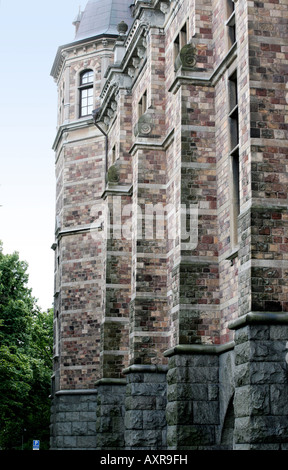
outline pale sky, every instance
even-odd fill
[[[53,289],[54,253],[51,248],[54,238],[55,179],[54,174],[54,154],[52,147],[56,132],[57,100],[57,87],[50,73],[58,47],[74,40],[74,27],[72,23],[80,8],[84,10],[87,0],[51,0],[44,2],[33,0],[0,0],[0,62],[1,66],[0,81],[0,207],[0,239],[4,243],[4,254],[18,251],[21,259],[29,264],[29,286],[41,309],[45,310],[53,305]]]

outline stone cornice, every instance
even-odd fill
[[[126,379],[116,378],[104,378],[97,380],[95,384],[96,386],[107,385],[126,385]]]
[[[75,389],[77,390],[60,390],[56,392],[55,393],[56,396],[65,395],[75,395],[73,396],[80,395],[86,395],[97,394],[99,390],[95,389],[80,389],[82,390]]]
[[[121,196],[119,195],[127,196],[131,196],[133,192],[133,185],[119,185],[111,184],[111,183],[107,185],[101,197],[104,199],[106,199],[106,197],[110,195],[115,196]]]
[[[156,140],[152,138],[142,138],[142,140],[137,140],[132,146],[129,152],[132,156],[136,153],[135,152],[141,148],[150,149],[156,149],[154,150],[161,149],[166,150],[174,139],[174,129],[172,129],[166,136],[162,141]]]
[[[127,368],[123,370],[123,374],[136,373],[166,373],[168,370],[168,366],[162,365],[148,365],[150,364],[144,365],[140,365],[134,364],[136,365],[132,365]]]
[[[185,354],[189,355],[196,354],[210,354],[216,355],[221,354],[230,350],[234,349],[236,343],[232,342],[226,343],[222,345],[216,345],[194,344],[190,345],[188,344],[178,345],[164,352],[164,357],[170,357],[179,354]]]
[[[235,330],[239,328],[243,327],[249,324],[261,324],[272,325],[270,324],[279,325],[284,325],[282,324],[288,325],[288,312],[250,312],[230,322],[228,326],[230,330]]]
[[[92,126],[94,123],[92,117],[90,117],[83,119],[83,118],[76,121],[69,122],[65,123],[58,127],[57,133],[53,143],[52,148],[55,152],[63,135],[67,132],[76,131],[80,129],[87,128],[88,126]]]
[[[64,236],[68,236],[73,235],[85,233],[96,231],[102,231],[103,229],[103,223],[95,224],[94,225],[93,223],[88,225],[63,229],[61,231],[58,227],[55,233],[55,234],[57,238],[58,239]],[[53,244],[51,248],[55,250],[55,244]]]
[[[131,90],[141,73],[146,63],[146,55],[147,43],[146,39],[149,29],[153,27],[162,28],[166,17],[161,10],[153,10],[151,2],[139,2],[140,8],[130,29],[126,37],[120,36],[115,44],[115,48],[119,48],[125,50],[121,62],[116,62],[108,68],[105,75],[106,81],[104,85],[100,96],[102,101],[102,105],[97,116],[97,122],[103,122],[106,127],[106,133],[113,120],[116,110],[117,101],[115,98],[121,88]]]
[[[58,80],[63,64],[67,55],[71,51],[78,47],[90,44],[101,41],[104,39],[116,40],[117,36],[106,34],[102,35],[71,42],[61,46],[59,46],[51,69],[50,74],[56,82]]]

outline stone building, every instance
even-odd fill
[[[55,294],[55,316],[54,369],[52,385],[51,449],[198,449],[288,449],[288,229],[288,121],[287,116],[288,30],[288,0],[134,0],[90,0],[74,21],[76,33],[73,40],[59,48],[51,71],[58,88],[58,126],[54,146],[56,161]]]

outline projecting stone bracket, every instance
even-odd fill
[[[140,117],[137,124],[135,125],[134,132],[135,137],[146,137],[151,135],[152,134],[153,126],[153,119],[151,115],[151,111],[148,110],[147,112]]]
[[[111,166],[110,167],[107,172],[106,177],[106,183],[118,183],[120,180],[120,175],[119,166],[116,164],[115,164]]]
[[[197,56],[197,49],[194,44],[190,43],[184,46],[181,50],[176,59],[175,64],[175,71],[179,70],[181,68],[186,68],[191,69],[195,67],[196,66]]]

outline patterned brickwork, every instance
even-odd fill
[[[269,448],[284,448],[286,416],[271,401],[255,414],[256,398],[265,389],[269,393],[277,389],[282,403],[287,394],[283,372],[268,385],[257,381],[253,371],[259,366],[268,381],[269,370],[287,370],[284,356],[288,307],[287,292],[288,254],[287,177],[287,74],[288,70],[287,3],[282,0],[249,1],[231,0],[156,0],[146,1],[136,0],[132,6],[133,23],[130,29],[117,37],[96,37],[64,46],[54,65],[54,74],[58,87],[58,130],[54,145],[56,157],[55,318],[55,391],[95,391],[97,448],[166,448],[174,449],[233,448],[261,448],[261,435]],[[93,115],[79,118],[80,75],[86,69],[93,70]],[[264,354],[252,333],[257,330],[265,340]],[[281,437],[275,435],[275,416],[281,416]],[[267,433],[258,430],[269,422],[271,427]],[[278,342],[275,350],[272,340],[275,336]]]

